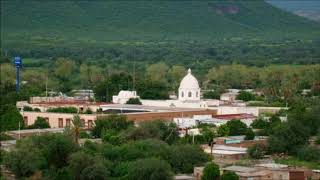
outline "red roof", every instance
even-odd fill
[[[221,119],[224,120],[239,119],[246,119],[251,118],[255,118],[257,117],[251,114],[243,113],[241,114],[233,114],[217,115],[213,116],[213,118]]]
[[[46,102],[30,103],[32,104],[36,104],[51,105],[104,105],[111,104],[113,103],[101,102],[97,102],[81,101],[56,101],[52,102]]]

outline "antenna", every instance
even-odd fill
[[[135,60],[133,60],[133,90],[135,90]]]

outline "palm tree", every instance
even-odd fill
[[[72,128],[72,134],[73,132],[75,142],[78,144],[80,132],[83,126],[84,126],[81,120],[79,115],[74,115],[73,119],[72,120],[73,127]]]

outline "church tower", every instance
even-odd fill
[[[197,79],[192,75],[191,70],[192,69],[188,69],[188,73],[182,80],[180,84],[178,98],[181,101],[199,101],[200,99],[200,88]]]

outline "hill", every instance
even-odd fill
[[[153,42],[182,42],[191,41],[206,42],[229,39],[238,39],[242,40],[255,39],[264,39],[268,40],[289,38],[296,39],[312,39],[320,36],[320,25],[316,23],[281,10],[276,8],[261,0],[250,1],[135,1],[35,1],[11,0],[13,1],[1,1],[1,27],[2,47],[56,46],[70,46],[81,43],[95,45],[100,45],[118,43],[136,43],[134,44]]]
[[[266,2],[268,2],[279,8],[289,11],[300,16],[302,16],[310,19],[316,21],[320,22],[320,1],[310,0],[298,0],[294,1],[290,0],[280,0],[282,1],[276,0],[269,0]]]

